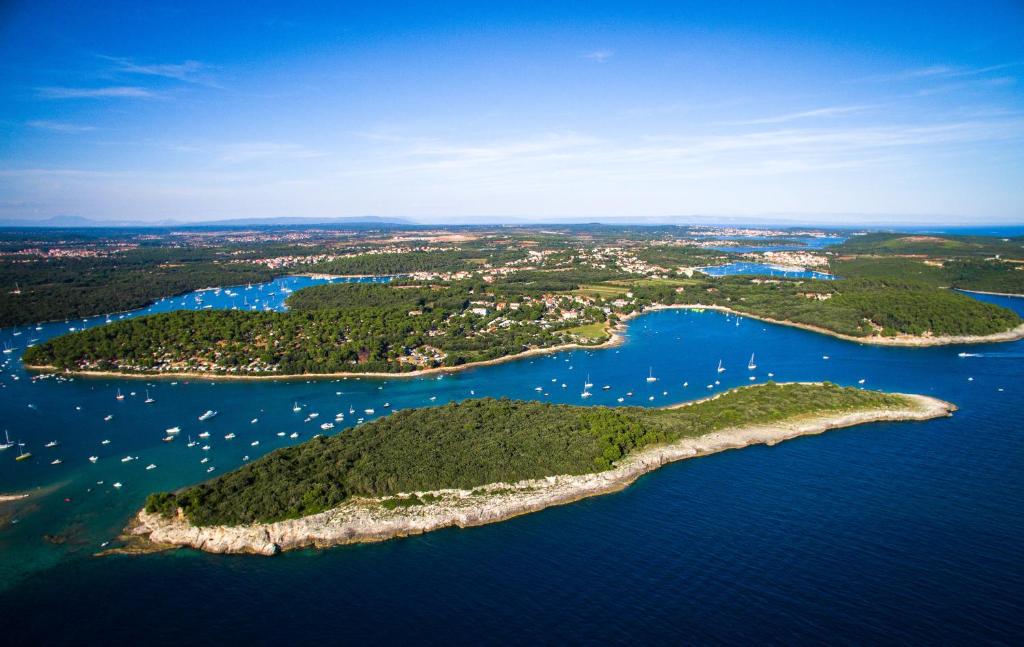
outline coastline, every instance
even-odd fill
[[[67,375],[103,378],[237,380],[313,380],[366,377],[373,379],[410,378],[451,373],[541,355],[576,349],[601,349],[617,346],[624,341],[623,335],[629,321],[639,316],[657,311],[670,309],[711,310],[746,317],[767,323],[797,328],[847,341],[872,345],[898,347],[926,347],[1008,342],[1024,339],[1024,323],[1012,329],[987,335],[951,335],[930,337],[905,335],[890,337],[875,336],[859,337],[833,331],[815,325],[785,320],[779,320],[718,305],[686,304],[655,304],[644,309],[620,316],[617,325],[606,328],[609,338],[604,342],[589,345],[572,343],[542,348],[532,348],[515,354],[449,367],[439,367],[399,373],[381,372],[343,372],[267,375],[250,375],[194,372],[190,371],[155,373],[58,369],[49,365],[23,365],[26,370],[36,372],[52,371]]]
[[[908,400],[907,407],[864,410],[802,416],[772,423],[731,428],[638,451],[626,457],[609,471],[580,475],[562,475],[510,483],[494,483],[470,490],[449,489],[405,494],[438,496],[437,502],[388,510],[380,505],[381,499],[363,498],[347,501],[337,508],[305,517],[266,524],[196,527],[180,517],[169,519],[140,510],[125,533],[157,550],[178,547],[189,547],[213,553],[274,555],[280,552],[309,547],[323,548],[337,545],[376,542],[451,527],[464,528],[503,521],[543,509],[622,490],[642,476],[669,463],[758,444],[772,445],[786,440],[862,424],[885,421],[920,421],[952,415],[956,405],[927,396],[902,394]]]
[[[969,293],[1008,297],[1019,298],[1024,298],[1024,294],[1014,293],[1009,293],[986,291],[965,289],[961,288],[952,288],[956,291]]]

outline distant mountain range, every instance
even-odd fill
[[[119,220],[98,220],[77,216],[56,216],[39,220],[21,219],[0,219],[0,227],[65,228],[149,228],[222,226],[231,227],[261,226],[316,225],[341,225],[374,224],[408,225],[416,223],[408,219],[371,216],[344,217],[336,218],[290,217],[248,218],[197,221],[162,220],[156,221]]]

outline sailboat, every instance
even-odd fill
[[[653,374],[653,367],[651,367],[649,371],[649,375],[646,379],[647,382],[656,382],[658,378],[654,377]]]
[[[296,401],[293,405],[292,411],[295,412],[300,412],[301,410],[301,405],[300,407]]]
[[[592,394],[588,390],[590,386],[592,386],[589,382],[589,377],[587,383],[585,383],[584,388],[580,395],[583,399],[591,397]]]
[[[748,363],[747,368],[750,370],[754,370],[758,367],[757,366],[755,362],[755,357],[753,353],[752,353],[751,357]]]
[[[154,400],[149,394],[147,389],[146,391],[146,399],[145,397],[144,403],[149,404],[155,402],[155,398]]]
[[[16,461],[21,461],[26,460],[32,456],[31,452],[26,452],[19,447],[19,455],[16,457]]]
[[[592,387],[593,387],[593,383],[590,382],[590,378],[588,373],[584,386],[584,390],[588,389]]]
[[[124,395],[118,388],[115,398],[117,400],[124,400]]]
[[[722,364],[722,360],[720,360],[717,368],[717,372],[720,373],[725,372],[726,369],[724,368]]]
[[[0,450],[5,450],[13,446],[15,444],[10,441],[8,432],[5,429],[5,442],[0,444]]]

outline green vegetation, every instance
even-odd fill
[[[417,272],[451,272],[478,269],[482,265],[497,265],[522,258],[525,254],[521,251],[502,248],[472,248],[468,249],[365,254],[337,259],[306,266],[307,270],[321,273],[345,275],[390,275]]]
[[[998,255],[1010,259],[1024,259],[1024,237],[1001,238],[985,236],[966,236],[889,233],[872,233],[853,237],[832,249],[838,254],[899,254],[929,256],[942,258],[959,257],[971,257],[980,258]]]
[[[594,308],[568,322],[547,314],[543,302],[525,300],[518,309],[497,307],[505,292],[504,284],[496,284],[488,294],[483,283],[460,282],[431,288],[372,284],[337,284],[312,287],[297,292],[288,299],[293,311],[283,313],[211,310],[171,312],[125,320],[52,339],[26,351],[24,358],[29,365],[46,365],[64,368],[134,372],[194,372],[285,375],[348,372],[401,372],[494,359],[536,347],[549,347],[577,339],[566,330],[574,325],[604,322],[605,314]]]
[[[0,326],[91,316],[140,308],[157,299],[206,287],[261,282],[273,279],[276,274],[266,268],[246,263],[226,263],[220,254],[207,250],[141,248],[106,257],[90,258],[63,258],[0,263],[0,283],[4,288],[0,295]],[[17,283],[21,294],[14,294],[10,291]]]
[[[831,268],[834,273],[845,278],[865,278],[884,279],[897,277],[905,281],[911,281],[937,287],[949,287],[961,289],[1016,294],[1024,294],[1024,264],[992,260],[972,259],[968,258],[938,261],[934,260],[900,257],[860,257],[832,261]]]
[[[732,391],[716,399],[673,410],[566,406],[520,401],[481,399],[431,408],[401,411],[331,437],[320,437],[292,447],[280,449],[234,471],[180,492],[151,494],[145,509],[170,516],[179,506],[194,525],[207,525],[269,522],[313,514],[336,506],[353,496],[383,497],[405,494],[385,504],[392,508],[419,505],[430,501],[407,493],[447,488],[473,489],[490,483],[509,482],[563,474],[581,474],[605,470],[635,449],[740,425],[771,422],[803,415],[907,405],[904,397],[832,385],[769,384]]]
[[[1012,329],[1022,322],[1012,311],[947,290],[889,279],[869,279],[822,281],[806,281],[734,276],[704,282],[683,288],[683,293],[671,287],[636,287],[633,292],[643,300],[652,302],[721,305],[743,312],[778,320],[809,324],[847,335],[862,337],[872,335],[987,335]]]

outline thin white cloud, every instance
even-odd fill
[[[158,77],[211,86],[216,85],[210,71],[210,66],[195,60],[187,60],[181,63],[158,63],[142,64],[128,58],[99,55],[99,57],[114,64],[114,70],[119,73]]]
[[[270,160],[292,160],[316,158],[325,156],[322,152],[297,144],[263,141],[252,141],[248,142],[239,142],[221,146],[218,153],[219,161],[226,164],[240,164]]]
[[[94,126],[76,124],[72,123],[48,120],[32,120],[25,123],[28,127],[54,132],[68,134],[79,134],[96,130]]]
[[[615,55],[615,52],[611,50],[597,50],[584,54],[584,58],[600,63],[603,63]]]
[[[719,122],[723,125],[761,125],[783,123],[808,119],[828,118],[863,112],[871,109],[871,106],[863,105],[851,105],[849,106],[837,106],[821,108],[766,117],[743,120]]]
[[[110,86],[106,87],[85,88],[77,87],[46,87],[38,88],[38,97],[49,99],[110,98],[156,98],[157,94],[145,88],[134,86]]]
[[[943,79],[974,76],[985,74],[990,72],[1018,67],[1024,65],[1022,61],[1011,62],[977,67],[942,65],[934,65],[863,77],[858,79],[854,79],[854,82],[874,82],[909,81],[927,79]]]

